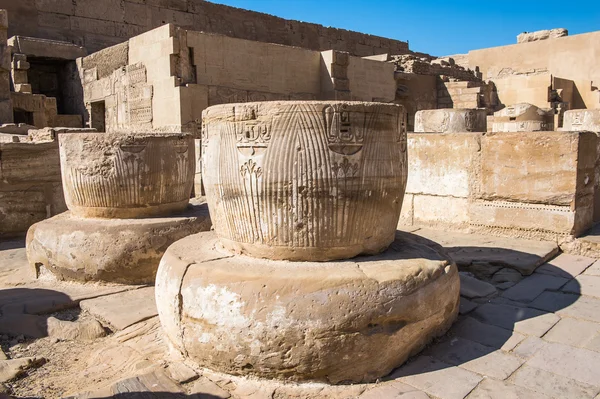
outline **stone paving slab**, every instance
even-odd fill
[[[140,288],[139,286],[115,285],[106,285],[95,283],[89,283],[83,284],[67,282],[50,281],[32,283],[24,287],[4,288],[0,290],[0,312],[8,313],[47,314],[66,309],[77,307],[82,300],[101,297],[107,295],[133,290]]]
[[[468,399],[550,399],[546,396],[522,387],[513,385],[507,382],[486,378],[475,389],[468,397]]]
[[[595,337],[587,343],[586,342],[585,348],[591,350],[598,352],[600,352],[600,335],[598,335]]]
[[[380,384],[374,388],[367,391],[358,398],[363,399],[380,399],[384,398],[411,399],[429,399],[429,396],[425,393],[409,385],[396,381]]]
[[[476,319],[467,316],[457,322],[450,331],[453,335],[479,343],[495,349],[501,349],[505,351],[510,351],[527,337],[519,333],[489,324],[483,323]]]
[[[10,242],[0,243],[0,287],[11,287],[21,285],[35,281],[35,274],[33,269],[29,267],[25,247],[25,243],[20,241]],[[1,249],[3,245],[5,249]]]
[[[459,314],[463,315],[468,313],[475,309],[478,305],[478,304],[471,301],[463,297],[460,298],[459,310]]]
[[[528,337],[524,340],[512,350],[512,353],[521,357],[527,359],[531,357],[546,345],[548,343],[542,339],[538,337]]]
[[[532,358],[527,361],[527,365],[569,378],[583,383],[595,386],[600,385],[600,357],[597,352],[591,351],[586,349],[576,348],[566,345],[558,343],[549,343],[541,348]]]
[[[476,298],[486,297],[491,295],[496,294],[497,290],[494,286],[488,283],[475,278],[468,275],[463,272],[459,272],[460,282],[460,295],[469,299]]]
[[[575,294],[545,291],[531,303],[528,306],[533,308],[555,313],[561,316],[571,317],[600,323],[600,299],[591,297],[581,296]]]
[[[475,372],[481,375],[503,380],[509,376],[519,367],[523,364],[524,360],[520,358],[507,353],[463,338],[456,337],[439,343],[427,350],[425,354],[447,363],[458,366],[464,369]]]
[[[562,291],[581,295],[590,296],[597,298],[600,298],[600,276],[586,275],[580,275],[571,281],[562,288]]]
[[[552,326],[558,322],[560,318],[552,313],[548,313],[535,309],[499,304],[488,303],[480,306],[469,315],[482,322],[500,327],[527,335],[531,335],[540,337],[548,331]]]
[[[80,307],[117,330],[122,330],[134,324],[158,315],[155,302],[154,287],[146,287],[137,290],[129,291],[88,300],[85,300],[80,303]]]
[[[551,275],[540,274],[534,273],[534,274],[525,279],[522,280],[512,287],[503,292],[501,296],[515,301],[524,302],[530,302],[546,290],[557,290],[568,282],[568,279]]]
[[[524,275],[529,275],[539,266],[556,255],[559,250],[557,244],[553,242],[519,239],[473,234],[467,234],[423,228],[413,232],[413,234],[435,242],[443,247],[459,265],[468,265],[474,263],[487,263],[497,266],[503,266],[515,269]]]
[[[559,375],[540,369],[524,365],[516,371],[514,375],[510,377],[510,382],[521,387],[531,389],[535,391],[554,398],[592,398],[600,391],[600,387],[587,384]]]
[[[600,334],[600,324],[566,317],[561,319],[561,320],[545,334],[543,338],[547,341],[561,343],[572,346],[584,348]]]
[[[553,259],[547,262],[536,269],[535,272],[544,274],[553,275],[558,277],[569,278],[575,277],[582,273],[591,265],[595,262],[595,259],[583,256],[563,253]]]
[[[587,268],[583,274],[586,275],[600,276],[600,260],[599,260],[595,262],[588,268]]]
[[[428,356],[420,356],[393,373],[391,378],[397,378],[401,381],[440,399],[462,399],[473,390],[484,377],[472,372],[437,360]]]

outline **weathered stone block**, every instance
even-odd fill
[[[568,36],[568,30],[564,28],[554,28],[556,29],[545,30],[541,30],[533,32],[523,32],[517,36],[517,43],[524,43],[543,40],[551,39]]]
[[[76,133],[59,135],[62,178],[67,205],[74,215],[88,217],[134,218],[164,215],[183,210],[187,205],[192,189],[195,164],[192,136],[176,134],[139,134],[132,135],[100,133]]]
[[[298,380],[314,380],[332,383],[370,381],[385,375],[423,347],[431,339],[444,333],[456,317],[459,299],[459,284],[456,266],[430,248],[416,243],[400,235],[388,250],[380,255],[339,262],[299,262],[273,261],[237,256],[231,257],[219,249],[218,239],[212,231],[187,237],[170,246],[161,261],[156,281],[156,300],[161,321],[168,340],[178,349],[199,365],[226,373]]]
[[[490,200],[504,200],[557,205],[570,206],[574,209],[576,196],[593,194],[595,151],[595,135],[591,133],[555,132],[531,132],[527,134],[515,133],[497,133],[485,135],[481,141],[481,197]],[[584,158],[585,152],[590,153]]]
[[[436,132],[440,133],[449,132],[486,132],[486,113],[485,109],[433,109],[431,110],[418,111],[415,115],[415,132]]]
[[[481,133],[454,133],[444,134],[408,133],[408,174],[407,193],[459,197],[465,198],[476,192],[478,185],[479,164],[481,140],[483,136]],[[454,155],[448,157],[449,152]]]
[[[165,251],[172,243],[191,234],[209,230],[211,225],[206,204],[189,207],[182,212],[167,218],[123,219],[91,219],[75,217],[71,212],[66,212],[31,226],[27,234],[27,254],[30,265],[39,275],[41,266],[47,269],[60,279],[82,281],[105,281],[130,284],[153,283],[159,263]]]
[[[27,56],[54,58],[69,60],[74,60],[79,57],[83,57],[87,54],[87,50],[83,47],[67,41],[51,40],[34,37],[18,36],[14,36],[9,39],[8,44],[14,47],[14,52],[25,54]]]
[[[570,110],[565,112],[563,122],[563,130],[568,131],[592,131],[600,134],[600,109],[590,109],[588,110]]]
[[[203,111],[204,166],[203,177],[216,231],[225,246],[237,253],[279,259],[325,261],[381,252],[393,241],[406,184],[406,134],[400,123],[403,110],[401,106],[380,103],[332,102],[269,102],[214,106]],[[287,161],[280,157],[281,153],[291,154]],[[305,117],[315,122],[305,124]],[[313,161],[314,155],[323,161]],[[253,212],[244,211],[254,208]]]

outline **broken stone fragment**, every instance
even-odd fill
[[[60,320],[54,317],[49,317],[47,320],[48,336],[52,338],[56,338],[62,340],[82,340],[87,341],[106,336],[106,332],[102,325],[97,320],[89,320],[73,322],[69,321]]]
[[[42,358],[30,357],[23,358],[6,360],[0,360],[0,384],[20,377],[24,375],[25,371],[31,368],[36,368],[46,363],[46,359]]]

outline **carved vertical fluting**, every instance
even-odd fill
[[[208,201],[216,230],[226,247],[256,255],[270,247],[269,256],[285,258],[286,248],[293,252],[292,259],[302,259],[302,252],[309,252],[308,258],[317,260],[344,256],[327,254],[328,247],[340,253],[376,252],[383,249],[393,237],[400,210],[406,176],[405,148],[401,149],[404,132],[400,116],[401,108],[393,105],[359,103],[311,102],[267,102],[241,105],[233,104],[210,107],[204,114],[206,152],[204,171]]]

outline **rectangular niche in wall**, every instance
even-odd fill
[[[90,123],[90,127],[97,129],[98,132],[105,132],[106,126],[106,122],[105,124],[106,117],[105,102],[103,101],[91,102]]]

